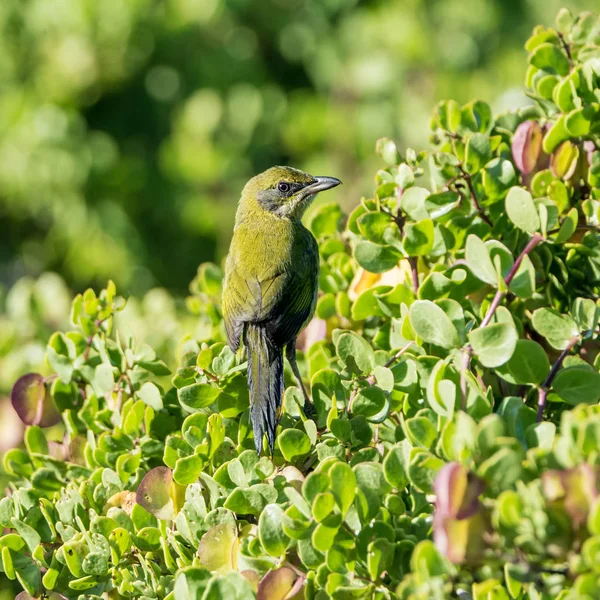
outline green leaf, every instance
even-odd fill
[[[422,416],[415,416],[405,421],[405,428],[407,437],[414,446],[420,446],[429,450],[437,438],[437,429],[430,419]]]
[[[49,452],[49,446],[45,435],[43,431],[39,426],[34,425],[26,428],[24,438],[24,442],[29,453],[34,453],[47,455]]]
[[[362,388],[353,399],[351,407],[352,414],[357,415],[363,415],[368,418],[376,415],[382,411],[386,403],[386,396],[383,390],[376,386],[369,386],[371,387]]]
[[[434,244],[434,228],[432,219],[425,219],[414,223],[407,223],[404,228],[403,248],[409,256],[422,256],[426,255],[432,251]]]
[[[570,68],[569,60],[563,51],[555,45],[551,43],[542,43],[534,50],[529,59],[529,63],[542,70],[562,76],[568,75]]]
[[[410,321],[414,330],[424,341],[447,349],[460,347],[461,341],[457,329],[444,311],[439,306],[428,300],[419,300],[414,302],[410,308]]]
[[[515,327],[513,323],[498,323],[484,327],[480,327],[470,332],[468,336],[474,352],[477,358],[482,365],[489,368],[495,368],[507,362],[513,354],[518,340],[518,335]]]
[[[547,339],[549,344],[555,348],[561,350],[567,347],[571,340],[579,334],[579,330],[574,320],[569,315],[563,315],[552,309],[544,307],[534,311],[532,319],[533,326],[538,333]]]
[[[309,228],[317,239],[319,239],[325,236],[332,235],[337,232],[342,216],[341,207],[335,203],[327,203],[319,206],[313,213],[309,222]]]
[[[41,538],[38,532],[32,527],[26,523],[18,519],[12,519],[12,526],[19,534],[25,542],[31,553],[33,553],[36,548],[41,542]]]
[[[390,450],[386,456],[383,463],[384,474],[388,483],[398,490],[400,491],[406,488],[409,482],[406,470],[407,465],[406,456],[401,446],[396,446]]]
[[[448,576],[452,571],[451,565],[438,551],[432,541],[428,540],[423,540],[418,543],[415,548],[411,558],[411,570],[419,574],[423,581],[427,581],[435,578]]]
[[[382,212],[369,212],[360,216],[357,221],[358,228],[364,237],[370,241],[379,244],[385,243],[384,236],[386,229],[393,225],[389,215]]]
[[[237,551],[239,543],[236,526],[229,522],[223,522],[212,527],[201,538],[197,553],[200,564],[211,572],[224,573],[228,573],[236,568],[237,558]]]
[[[575,405],[583,403],[588,404],[595,404],[600,398],[600,374],[594,371],[587,365],[579,365],[562,368],[553,380],[552,389],[561,399],[570,404]]]
[[[487,197],[494,199],[501,198],[505,195],[509,188],[517,184],[517,177],[512,163],[508,160],[499,158],[495,158],[486,165],[482,173],[482,183]],[[541,132],[540,134],[540,143],[541,141]]]
[[[576,230],[579,218],[577,208],[573,207],[566,215],[554,240],[554,243],[561,244],[569,240]]]
[[[411,454],[408,472],[409,479],[416,488],[428,494],[433,493],[433,485],[438,471],[444,466],[444,462],[429,452],[421,449],[414,449]]]
[[[505,202],[505,206],[507,215],[514,225],[520,229],[529,233],[533,233],[539,230],[541,225],[539,215],[530,193],[525,189],[518,187],[512,187],[508,193]]]
[[[187,485],[197,481],[205,464],[204,459],[199,455],[190,455],[192,456],[181,457],[176,461],[174,470],[173,471],[173,478],[179,485]]]
[[[92,384],[95,392],[99,395],[103,395],[113,391],[115,384],[113,370],[110,364],[102,363],[96,367],[94,377]]]
[[[475,133],[467,137],[465,152],[465,166],[467,171],[473,175],[486,165],[492,157],[492,153],[489,136],[482,133]]]
[[[522,260],[517,271],[510,284],[509,288],[511,292],[522,298],[530,298],[534,294],[536,289],[535,272],[535,268],[531,260],[528,255],[525,255]]]
[[[239,514],[259,515],[262,511],[267,503],[264,497],[257,491],[251,488],[245,489],[237,487],[228,497],[224,504],[225,508]]]
[[[196,383],[179,388],[177,392],[179,401],[184,408],[192,412],[210,406],[219,396],[220,390],[212,385],[205,383]]]
[[[357,374],[364,373],[370,373],[374,365],[374,354],[373,349],[367,341],[356,333],[347,331],[340,334],[336,341],[336,350],[339,357],[350,371]]]
[[[267,504],[264,508],[260,515],[258,526],[258,531],[260,542],[267,553],[274,558],[280,558],[285,553],[289,540],[283,530],[284,510],[277,504]]]
[[[175,600],[195,600],[202,598],[208,583],[213,575],[206,569],[193,566],[189,566],[179,570],[175,579],[174,592]]]
[[[395,142],[389,138],[384,137],[378,139],[376,143],[376,151],[379,156],[381,156],[386,163],[391,166],[397,165],[400,160],[400,156],[397,150]]]
[[[490,256],[488,248],[484,242],[476,235],[470,234],[467,238],[465,250],[465,258],[469,268],[477,278],[491,285],[497,286],[498,282],[498,275]]]
[[[331,483],[331,491],[336,503],[340,509],[342,516],[345,516],[347,512],[354,500],[356,492],[356,477],[351,467],[346,463],[337,462],[329,472]]]
[[[159,411],[163,408],[163,404],[161,394],[157,386],[150,382],[145,382],[137,393],[138,397],[147,405],[154,409],[155,411]]]
[[[547,131],[543,138],[542,147],[546,154],[551,154],[558,145],[569,138],[569,133],[566,127],[565,120],[565,116],[561,115],[551,128]]]
[[[396,266],[402,257],[401,252],[392,246],[375,244],[369,241],[362,241],[357,244],[354,254],[357,261],[365,270],[374,273],[382,273],[390,270]]]
[[[412,187],[404,191],[400,201],[401,209],[414,221],[419,221],[430,217],[428,210],[425,207],[425,202],[430,194],[429,190],[419,187]]]
[[[286,461],[292,462],[307,455],[311,449],[311,445],[310,440],[304,432],[297,429],[286,429],[278,436],[278,445]]]
[[[542,383],[548,374],[550,369],[550,364],[547,354],[542,346],[536,342],[531,340],[523,340],[521,339],[517,341],[515,349],[511,358],[505,366],[509,375],[508,380],[518,384],[532,384],[537,385]]]
[[[391,542],[384,538],[379,538],[369,544],[367,554],[367,568],[370,576],[373,581],[376,581],[383,572],[388,570],[393,561],[395,548],[395,545]]]

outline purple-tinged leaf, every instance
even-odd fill
[[[288,567],[284,567],[268,572],[262,579],[258,587],[257,600],[282,600],[299,599],[304,598],[304,577]]]
[[[12,388],[11,395],[11,402],[20,419],[27,425],[37,425],[41,427],[48,427],[56,424],[61,420],[61,416],[57,409],[53,399],[46,387],[44,379],[42,376],[36,373],[30,373],[19,378]]]
[[[137,490],[136,502],[158,519],[163,520],[170,520],[174,519],[176,514],[174,498],[175,489],[174,491],[173,472],[168,467],[160,466],[148,471],[142,480]]]
[[[542,143],[542,129],[537,121],[530,120],[522,123],[518,126],[514,134],[512,142],[512,153],[513,159],[518,169],[525,175],[530,174],[535,168],[540,154]]]

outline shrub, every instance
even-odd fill
[[[244,359],[226,347],[219,306],[222,271],[215,265],[201,265],[187,305],[205,323],[199,338],[185,338],[178,347],[178,367],[173,375],[152,348],[113,332],[113,319],[124,304],[111,283],[98,296],[91,290],[73,299],[71,332],[52,334],[46,352],[50,374],[28,373],[14,384],[11,402],[26,425],[25,449],[12,449],[3,456],[12,491],[0,503],[2,569],[9,579],[17,579],[27,595],[95,599],[106,593],[112,598],[295,598],[422,598],[567,599],[599,597],[600,492],[600,361],[597,357],[600,272],[600,19],[588,12],[575,17],[563,9],[554,29],[537,28],[527,43],[530,107],[494,117],[485,102],[441,102],[431,120],[433,152],[398,151],[391,139],[379,140],[378,151],[387,166],[377,173],[374,198],[364,199],[346,220],[337,206],[326,204],[313,213],[309,225],[319,242],[322,263],[317,317],[303,334],[301,369],[310,383],[317,417],[306,420],[298,388],[286,387],[275,455],[258,457],[253,449]],[[62,422],[63,440],[57,443],[44,428]],[[429,188],[418,185],[428,173]]]

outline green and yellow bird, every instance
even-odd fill
[[[331,177],[315,177],[292,167],[276,166],[251,179],[243,189],[236,216],[234,231],[227,262],[223,293],[223,314],[229,346],[236,353],[242,340],[248,352],[248,382],[256,452],[261,453],[264,432],[272,454],[274,448],[276,425],[284,387],[283,370],[283,348],[298,381],[308,408],[309,398],[302,383],[296,360],[295,344],[297,336],[313,316],[317,300],[319,265],[318,246],[312,234],[302,224],[301,219],[306,209],[317,193],[339,185],[341,180]]]

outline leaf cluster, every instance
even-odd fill
[[[218,265],[201,265],[186,306],[203,321],[200,330],[179,342],[176,359],[164,362],[151,347],[114,331],[113,321],[124,305],[111,282],[98,296],[91,290],[73,299],[70,332],[51,334],[46,350],[48,374],[28,373],[14,384],[11,402],[27,426],[24,447],[6,451],[3,465],[10,478],[10,493],[0,501],[1,568],[30,595],[95,600],[102,597],[183,600],[195,598],[359,598],[444,599],[452,596],[522,600],[593,598],[600,596],[597,558],[600,546],[600,359],[598,354],[600,267],[600,119],[600,20],[588,12],[575,17],[563,9],[554,29],[537,28],[527,43],[531,107],[495,116],[485,102],[442,102],[431,117],[433,152],[399,151],[391,139],[381,139],[376,148],[385,165],[377,174],[374,197],[363,199],[347,218],[336,204],[321,204],[307,223],[320,244],[321,267],[316,315],[300,339],[300,369],[309,385],[316,415],[306,418],[299,388],[286,386],[274,456],[257,456],[254,447],[243,353],[234,354],[226,344],[219,302],[222,272]]]

